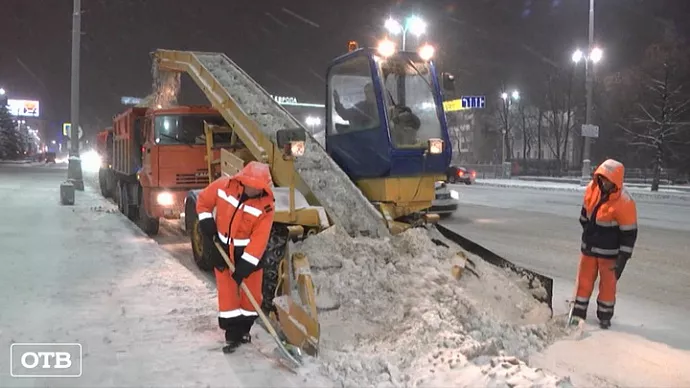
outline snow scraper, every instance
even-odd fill
[[[242,282],[240,286],[242,290],[246,295],[252,306],[257,313],[264,326],[276,343],[280,353],[286,360],[290,362],[292,367],[296,368],[302,365],[301,352],[295,351],[291,346],[292,352],[288,349],[280,338],[277,332],[269,320],[264,313],[254,297],[244,282]],[[234,273],[235,269],[233,264],[230,260],[227,254],[219,243],[215,242],[216,247],[222,256],[228,266],[230,271]]]

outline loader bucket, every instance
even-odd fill
[[[482,246],[454,232],[440,224],[436,224],[437,230],[446,238],[457,244],[469,252],[478,256],[488,263],[501,268],[506,268],[529,281],[529,288],[535,290],[542,286],[546,292],[545,296],[534,295],[535,299],[543,303],[546,303],[553,313],[552,299],[553,295],[553,279],[522,267],[515,264]]]

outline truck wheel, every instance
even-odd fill
[[[267,247],[261,260],[261,264],[263,271],[262,296],[263,296],[262,309],[266,314],[277,311],[273,303],[279,275],[278,270],[280,262],[284,259],[287,248],[288,240],[288,230],[286,226],[282,224],[274,224],[270,236]]]
[[[146,234],[150,236],[154,236],[158,234],[160,225],[160,221],[158,218],[150,217],[147,212],[144,206],[143,191],[141,187],[142,186],[138,186],[139,193],[138,198],[139,198],[138,209],[138,225]]]
[[[107,170],[100,168],[99,171],[98,175],[99,183],[100,190],[103,196],[103,197],[107,198],[109,197],[109,193],[107,183]]]
[[[125,200],[124,195],[123,182],[118,180],[116,184],[116,197],[115,199],[118,206],[118,210],[123,214],[125,214],[125,210],[123,204]]]
[[[132,185],[128,183],[124,183],[120,186],[122,187],[121,196],[122,210],[124,215],[130,220],[136,222],[138,218],[137,215],[136,206],[132,205],[132,196],[131,189]]]
[[[197,266],[197,267],[203,271],[209,272],[213,270],[213,266],[209,259],[211,253],[210,249],[215,249],[204,244],[204,239],[202,235],[196,211],[196,206],[195,201],[188,199],[185,208],[185,216],[186,228],[190,237],[194,262]]]

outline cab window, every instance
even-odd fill
[[[331,118],[328,130],[329,135],[376,129],[380,127],[380,122],[378,106],[372,80],[372,74],[368,57],[356,57],[346,62],[335,66],[331,71],[329,86],[330,110]]]

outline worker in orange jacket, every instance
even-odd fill
[[[603,329],[610,327],[614,311],[616,295],[616,286],[633,251],[637,236],[637,215],[635,202],[623,185],[624,175],[624,165],[614,159],[608,159],[597,167],[592,180],[586,188],[580,219],[582,229],[581,256],[578,273],[576,297],[573,309],[573,316],[586,319],[587,309],[597,276],[599,275],[599,293],[597,299],[597,316]]]
[[[265,163],[251,162],[233,177],[222,177],[214,181],[199,194],[196,207],[201,231],[208,244],[219,241],[235,267],[234,273],[230,273],[227,264],[214,247],[211,259],[214,264],[218,295],[219,325],[225,332],[226,345],[222,348],[224,353],[233,353],[240,344],[251,342],[250,329],[258,315],[240,288],[243,281],[260,306],[262,299],[262,278],[261,259],[266,248],[273,223],[274,197],[271,187],[271,178],[269,168]],[[215,220],[213,213],[215,208]]]

